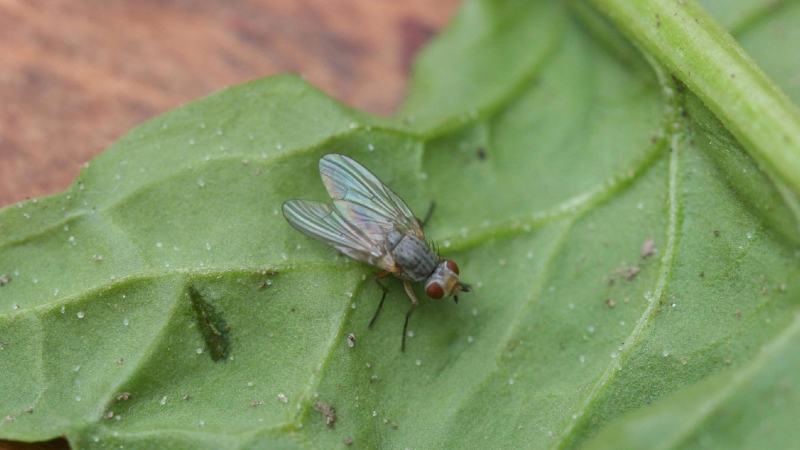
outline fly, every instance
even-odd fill
[[[283,214],[289,224],[307,236],[333,248],[355,260],[366,263],[382,270],[373,278],[383,292],[379,305],[368,326],[372,327],[383,304],[388,290],[379,280],[391,274],[403,280],[404,288],[412,304],[405,317],[401,348],[404,352],[406,332],[409,319],[418,303],[410,282],[425,282],[425,292],[430,298],[437,299],[452,295],[457,304],[459,291],[469,292],[469,285],[459,281],[459,270],[456,263],[441,256],[426,242],[422,228],[432,213],[433,205],[423,221],[417,219],[403,200],[367,169],[349,157],[337,154],[327,154],[320,159],[319,169],[322,180],[334,204],[308,200],[288,200],[282,205]]]

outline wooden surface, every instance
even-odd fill
[[[138,123],[233,84],[282,72],[303,73],[311,83],[352,107],[378,114],[390,114],[403,98],[412,58],[416,51],[451,18],[459,2],[455,0],[284,0],[239,0],[225,1],[191,0],[0,0],[0,206],[64,190],[78,174],[80,165],[101,152]],[[32,445],[0,441],[0,450],[66,449],[66,441],[60,440]]]
[[[76,178],[80,165],[95,156],[136,125],[159,114],[233,84],[282,72],[303,73],[311,83],[352,107],[379,114],[389,114],[402,100],[412,56],[435,32],[446,24],[458,5],[458,0],[425,1],[421,0],[235,0],[231,1],[169,0],[0,0],[0,207],[23,200],[62,191]]]

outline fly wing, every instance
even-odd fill
[[[323,181],[336,209],[346,221],[354,224],[379,241],[393,229],[412,232],[424,240],[422,230],[416,218],[404,201],[367,169],[357,162],[346,156],[337,154],[329,154],[322,157],[319,164],[320,173]]]
[[[307,200],[288,200],[282,205],[283,214],[289,224],[305,235],[337,250],[349,257],[387,270],[394,266],[394,261],[390,254],[383,247],[383,241],[377,241],[364,233],[342,217],[339,212],[326,203]]]

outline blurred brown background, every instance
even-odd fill
[[[413,56],[451,18],[459,2],[455,0],[426,1],[422,0],[235,0],[229,1],[167,0],[0,0],[0,206],[62,191],[76,178],[81,164],[99,153],[136,125],[159,114],[212,93],[226,86],[282,72],[303,73],[310,82],[351,107],[378,114],[389,115],[402,101]]]
[[[378,114],[389,115],[402,101],[413,56],[452,17],[459,0],[426,1],[422,0],[227,0],[0,0],[0,207],[27,199],[61,192],[75,179],[81,164],[98,154],[136,125],[159,114],[233,84],[283,72],[298,72],[330,95],[355,108]],[[66,441],[58,441],[32,445],[0,441],[0,449],[67,449]]]

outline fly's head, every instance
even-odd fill
[[[450,260],[446,260],[441,261],[432,274],[428,278],[425,285],[425,289],[426,293],[430,298],[437,299],[452,295],[456,303],[458,302],[458,291],[469,292],[470,286],[459,281],[459,270],[457,264]]]

